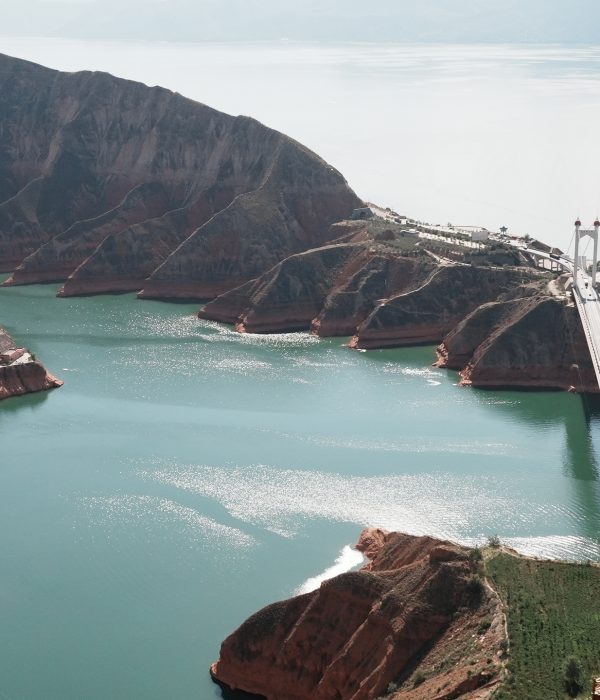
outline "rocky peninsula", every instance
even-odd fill
[[[565,280],[539,269],[529,254],[496,236],[479,245],[386,210],[368,210],[337,171],[298,142],[247,117],[233,117],[159,87],[152,87],[97,72],[64,73],[0,54],[0,120],[0,272],[11,272],[4,286],[59,281],[58,297],[136,290],[140,298],[210,300],[199,312],[200,318],[234,324],[239,332],[268,333],[304,330],[320,336],[349,337],[349,348],[363,350],[419,344],[438,345],[437,365],[460,371],[460,383],[477,387],[554,389],[599,392],[587,346]],[[366,220],[351,220],[353,211],[370,212]]]
[[[0,400],[29,393],[42,391],[62,386],[63,382],[47,372],[44,366],[29,352],[24,348],[19,347],[5,329],[0,326]]]
[[[502,671],[501,646],[505,633],[501,602],[496,593],[481,582],[467,548],[427,537],[416,537],[372,529],[363,531],[357,546],[370,560],[361,570],[345,573],[323,583],[318,590],[265,608],[251,617],[222,644],[219,660],[210,668],[214,679],[228,686],[263,696],[268,699],[305,700],[312,697],[316,700],[373,700],[379,697],[448,700],[459,697],[487,697],[498,682]]]
[[[270,605],[253,615],[222,643],[219,659],[210,669],[213,680],[230,688],[242,690],[270,700],[482,700],[492,697],[504,700],[542,700],[565,697],[565,660],[576,653],[579,692],[591,693],[593,676],[598,675],[597,643],[600,636],[594,619],[600,608],[596,594],[600,585],[600,568],[596,566],[522,557],[492,536],[485,547],[470,549],[449,542],[368,528],[362,532],[357,546],[370,561],[358,571],[349,571],[321,584],[318,590]]]
[[[524,248],[498,236],[481,243],[380,209],[361,220],[356,211],[368,211],[340,173],[296,141],[248,117],[227,115],[172,92],[94,72],[64,73],[0,54],[0,272],[10,273],[6,286],[58,281],[58,297],[134,291],[142,298],[204,301],[198,317],[231,324],[241,333],[309,332],[322,337],[340,337],[355,352],[422,344],[436,346],[435,365],[456,371],[463,386],[599,392],[585,337],[570,293],[568,277],[540,266]],[[219,683],[273,700],[454,700],[482,700],[492,695],[510,700],[554,697],[561,683],[556,670],[572,649],[598,648],[599,569],[525,559],[494,544],[484,552],[431,538],[367,529],[356,544],[369,563],[323,583],[317,590],[267,607],[252,616],[225,640],[210,674]],[[35,358],[0,328],[0,399],[62,386]],[[533,660],[529,645],[547,654]],[[590,655],[584,666],[591,674],[595,661]]]
[[[443,340],[437,349],[438,359],[437,366],[459,370],[462,384],[480,387],[516,387],[561,389],[589,393],[599,392],[584,334],[575,307],[564,298],[554,296],[537,284],[523,286],[479,307],[465,317]]]
[[[0,54],[0,272],[10,273],[3,286],[59,281],[58,297],[112,292],[138,291],[141,297],[199,299],[211,298],[253,278],[291,254],[328,242],[331,225],[362,204],[338,172],[302,145],[248,117],[228,115],[159,87],[152,87],[97,72],[64,73]],[[0,398],[60,385],[37,361],[0,365]],[[3,344],[13,350],[13,341],[5,334]]]
[[[217,297],[202,308],[199,317],[232,324],[240,332],[267,333],[303,330],[322,336],[349,336],[351,349],[372,349],[423,344],[438,345],[436,365],[460,371],[460,383],[478,387],[555,389],[594,393],[599,391],[585,337],[564,276],[537,268],[534,260],[517,247],[494,241],[475,249],[460,247],[440,236],[428,238],[388,219],[367,222],[347,221],[331,226],[331,243],[288,257],[257,278]]]

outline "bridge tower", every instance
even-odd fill
[[[592,237],[594,243],[593,248],[592,279],[592,287],[595,287],[598,261],[598,248],[600,224],[600,220],[596,219],[593,225],[594,229],[581,229],[581,222],[579,218],[575,221],[575,242],[574,261],[573,282],[576,287],[577,283],[577,275],[580,261],[579,258],[579,241],[586,236]]]

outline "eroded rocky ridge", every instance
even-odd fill
[[[201,318],[233,323],[242,332],[274,332],[309,329],[323,336],[347,336],[353,333],[381,296],[420,284],[435,266],[429,258],[400,256],[390,248],[377,244],[358,227],[356,231],[343,236],[332,244],[288,257],[258,278],[216,298],[198,313]],[[339,232],[339,227],[333,225],[332,230]]]
[[[353,336],[350,345],[357,348],[375,348],[423,343],[439,343],[446,334],[472,310],[530,279],[530,271],[524,267],[487,268],[441,261],[414,239],[404,239],[401,231],[382,236],[373,233],[367,225],[344,222],[331,227],[332,233],[343,233],[330,244],[288,257],[256,279],[217,297],[199,312],[201,318],[233,323],[242,332],[273,332],[309,329],[320,336]]]
[[[63,382],[49,373],[42,364],[27,353],[21,354],[15,342],[5,329],[0,326],[0,400],[24,394],[46,390],[62,386]],[[16,360],[12,362],[11,354],[20,355]]]
[[[496,301],[482,305],[464,318],[444,339],[438,347],[438,366],[459,370],[462,384],[484,387],[549,388],[598,394],[599,390],[585,337],[577,311],[572,303],[567,303],[565,297],[549,293],[546,285],[532,284],[520,287]]]
[[[467,549],[428,537],[416,537],[370,529],[362,533],[358,546],[371,560],[361,570],[343,574],[321,584],[319,590],[268,606],[254,615],[223,642],[219,659],[210,669],[214,679],[226,686],[258,694],[270,700],[371,700],[384,695],[394,700],[449,700],[453,698],[485,698],[496,684],[501,667],[499,648],[505,633],[500,603],[494,592],[478,578]]]
[[[350,347],[368,349],[441,342],[439,365],[461,370],[461,382],[478,386],[526,386],[598,391],[582,332],[568,303],[548,295],[506,297],[541,275],[516,247],[493,244],[476,251],[442,241],[424,240],[388,220],[337,223],[361,203],[340,174],[303,146],[247,117],[232,117],[161,88],[147,86],[100,73],[63,73],[0,54],[0,271],[13,270],[6,285],[61,280],[60,296],[140,290],[140,297],[214,299],[200,313],[200,317],[233,323],[242,332],[309,330],[321,336],[351,336]]]
[[[201,318],[234,324],[238,331],[261,333],[307,330],[321,336],[348,336],[351,349],[371,349],[422,344],[439,344],[437,366],[460,371],[460,383],[479,387],[560,389],[582,392],[599,392],[589,352],[578,316],[567,289],[568,275],[556,279],[536,268],[515,248],[457,252],[407,234],[401,227],[385,222],[344,222],[332,225],[329,244],[288,257],[263,274],[207,303],[198,313]]]
[[[500,295],[521,285],[527,276],[520,268],[500,268],[494,269],[462,265],[440,265],[429,275],[424,284],[414,289],[392,296],[376,306],[368,317],[357,329],[351,343],[352,347],[368,349],[403,345],[436,343],[469,313],[482,304],[495,299]]]
[[[286,256],[327,242],[330,224],[347,216],[360,202],[339,173],[302,145],[250,118],[229,116],[160,87],[150,87],[97,72],[62,73],[0,54],[0,271],[13,272],[5,285],[64,280],[63,295],[144,289],[142,296],[210,298],[261,274]]]

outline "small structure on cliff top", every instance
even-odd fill
[[[489,231],[483,228],[481,229],[472,231],[470,235],[473,242],[484,242],[488,240],[489,236]]]
[[[365,207],[354,209],[351,215],[351,220],[365,220],[374,218],[374,213],[370,207]]]
[[[17,348],[8,350],[0,354],[0,364],[10,364],[23,356],[27,351],[23,348]]]

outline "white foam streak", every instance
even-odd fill
[[[463,534],[482,521],[498,532],[498,518],[507,519],[514,509],[514,497],[505,496],[492,478],[463,476],[459,478],[442,473],[411,475],[357,476],[315,471],[283,470],[264,465],[250,465],[233,469],[198,465],[185,467],[160,468],[155,471],[141,471],[140,476],[217,500],[236,518],[284,536],[293,537],[307,520],[321,519],[339,522],[352,522],[364,526],[375,526],[417,534],[430,534],[451,539]]]
[[[313,577],[308,578],[302,585],[298,587],[294,593],[296,595],[312,592],[320,587],[321,583],[334,577],[347,572],[355,568],[364,562],[364,557],[362,553],[346,545],[341,551],[334,564],[321,573]]]
[[[416,535],[429,535],[473,545],[485,542],[485,533],[498,533],[503,542],[523,553],[544,557],[573,559],[600,558],[600,547],[590,539],[570,532],[544,537],[515,537],[514,533],[525,530],[531,532],[542,530],[557,519],[571,519],[573,515],[570,509],[559,503],[537,502],[521,497],[518,490],[507,490],[505,481],[492,475],[460,475],[437,472],[420,474],[400,474],[363,476],[315,471],[281,469],[259,464],[230,468],[201,465],[180,466],[158,463],[155,470],[139,470],[140,477],[216,500],[235,518],[283,537],[294,538],[309,522],[317,520],[380,527]]]
[[[554,535],[550,536],[502,538],[502,543],[508,545],[524,555],[542,558],[561,559],[570,560],[575,559],[580,560],[586,558],[596,561],[600,560],[600,545],[597,541],[578,536],[565,536]]]
[[[140,495],[117,495],[106,497],[82,497],[79,502],[95,525],[107,530],[116,524],[121,529],[125,524],[128,528],[135,528],[140,532],[152,532],[155,528],[169,538],[175,533],[180,544],[194,544],[231,547],[235,549],[244,548],[255,544],[254,538],[240,530],[220,523],[193,509],[169,499]]]

